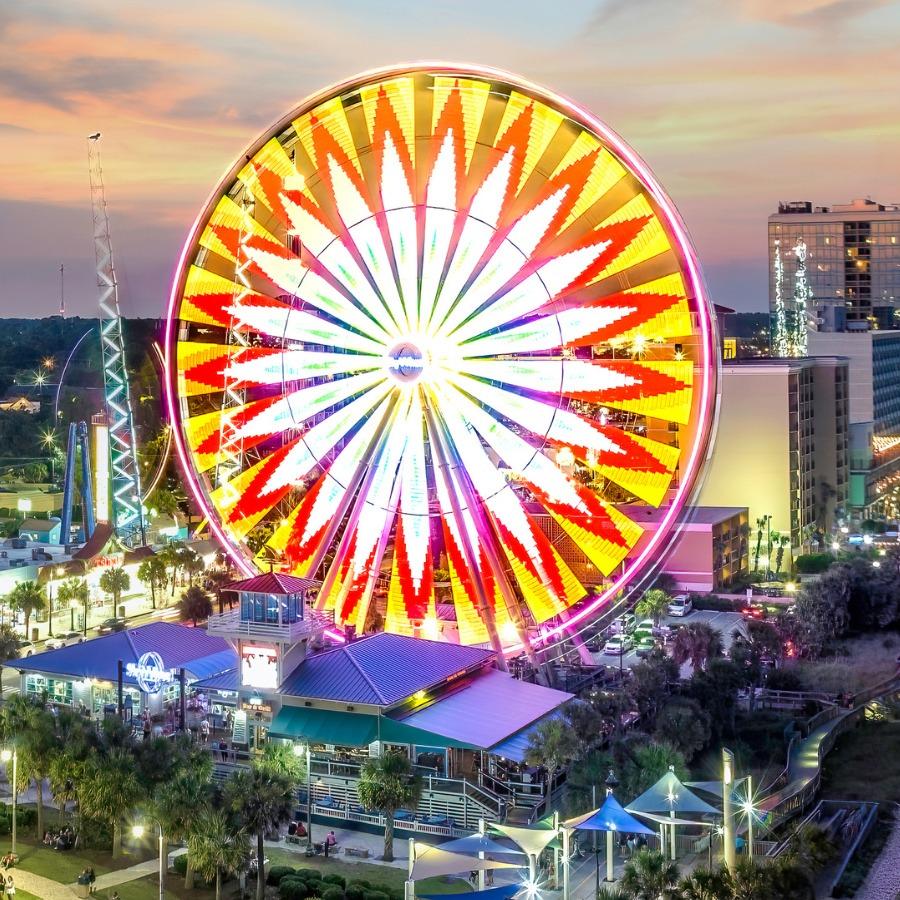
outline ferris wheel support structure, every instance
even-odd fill
[[[104,380],[105,409],[109,434],[112,523],[118,535],[127,541],[139,539],[142,545],[146,538],[141,499],[140,474],[126,362],[107,207],[103,182],[100,152],[100,132],[88,136],[88,152],[95,256],[100,316],[100,333]]]

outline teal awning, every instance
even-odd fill
[[[269,731],[272,736],[307,742],[359,747],[366,746],[377,740],[397,743],[446,748],[471,748],[471,745],[390,719],[369,714],[315,708],[284,706],[276,715]]]

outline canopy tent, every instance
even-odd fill
[[[676,812],[703,815],[721,815],[720,811],[696,795],[676,776],[671,766],[668,771],[658,781],[625,807],[627,811],[634,813],[667,813]]]
[[[723,795],[723,784],[721,780],[716,780],[712,781],[694,781],[684,782],[687,787],[696,789],[713,795],[721,799]],[[742,784],[746,782],[748,775],[734,780],[733,785],[735,789]],[[735,800],[741,800],[738,794],[734,794]]]
[[[510,868],[522,868],[522,863],[510,863],[484,859],[451,852],[425,844],[416,842],[414,846],[414,859],[410,873],[410,880],[420,880],[431,877],[474,871]]]
[[[511,883],[466,894],[466,900],[508,900],[523,889],[522,883]],[[448,894],[416,894],[421,900],[447,900]]]
[[[530,856],[537,856],[557,837],[557,830],[550,825],[530,828],[496,823],[492,823],[490,827],[495,830],[505,834],[510,838]]]
[[[522,851],[503,845],[487,836],[477,833],[469,835],[440,844],[440,848],[447,851],[467,853],[476,853],[517,855],[521,856],[525,855]]]
[[[652,835],[656,834],[653,830],[648,828],[628,813],[613,795],[609,794],[600,808],[584,815],[574,818],[563,823],[564,827],[587,830]]]
[[[709,827],[710,823],[699,819],[689,819],[678,817],[673,818],[670,814],[642,812],[637,814],[651,821],[668,826],[671,825],[700,826]]]

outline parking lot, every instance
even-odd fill
[[[730,612],[720,612],[709,610],[695,610],[688,615],[681,617],[663,616],[660,621],[661,628],[686,624],[694,622],[705,622],[720,633],[726,652],[730,648],[735,630],[739,630],[742,634],[746,635],[746,621],[740,613]],[[619,666],[619,655],[603,654],[602,649],[591,654],[597,664],[615,667]],[[623,654],[622,661],[622,668],[631,668],[641,661],[634,649]]]

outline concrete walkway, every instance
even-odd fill
[[[68,886],[44,877],[19,869],[13,869],[10,873],[18,890],[29,892],[42,900],[72,900],[78,895]]]
[[[900,895],[900,820],[895,812],[894,825],[890,836],[881,853],[873,865],[864,884],[856,894],[856,900],[893,900]]]
[[[105,890],[132,881],[158,874],[158,858],[153,858],[129,867],[108,872],[97,877],[95,883],[95,891]],[[174,858],[187,852],[185,848],[180,848],[168,853],[167,869],[171,869]],[[169,877],[179,878],[178,875],[173,876],[170,872]]]

